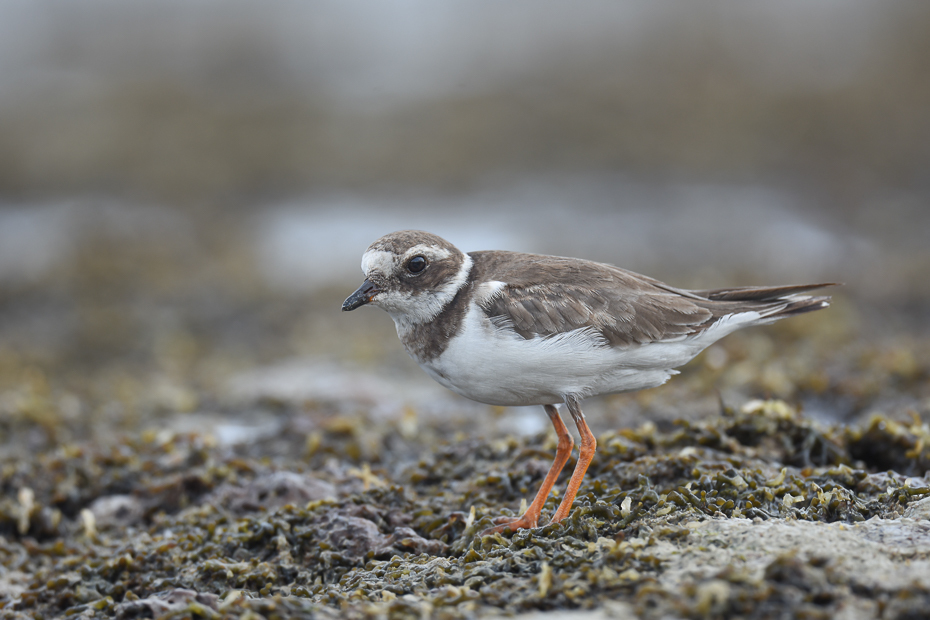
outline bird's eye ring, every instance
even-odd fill
[[[407,269],[410,273],[417,274],[421,272],[426,268],[427,264],[427,260],[423,256],[417,255],[410,259],[407,263]]]

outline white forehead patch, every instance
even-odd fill
[[[392,252],[370,249],[365,252],[362,258],[361,267],[366,276],[373,272],[377,272],[384,276],[388,276],[394,272],[398,264],[418,255],[424,256],[431,261],[446,259],[452,256],[452,252],[447,249],[432,245],[419,244],[407,250],[402,257]]]
[[[448,258],[452,255],[452,252],[447,249],[432,245],[419,244],[412,247],[405,252],[404,257],[405,260],[417,255],[422,255],[431,260],[440,260]]]
[[[396,255],[387,251],[379,250],[368,250],[363,255],[361,263],[361,268],[364,274],[367,276],[374,271],[386,276],[392,273],[396,264]]]

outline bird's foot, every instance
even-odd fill
[[[538,517],[533,518],[526,513],[520,517],[498,517],[492,520],[496,525],[481,532],[481,536],[502,532],[508,528],[515,532],[519,529],[533,528],[537,527]]]

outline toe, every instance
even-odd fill
[[[537,519],[532,519],[525,514],[519,518],[509,517],[499,517],[492,520],[496,525],[483,531],[481,534],[482,536],[496,533],[500,533],[507,529],[509,529],[515,532],[519,529],[533,528],[537,527]]]

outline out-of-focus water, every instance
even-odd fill
[[[881,260],[877,240],[806,208],[810,200],[799,194],[766,187],[683,184],[651,185],[618,179],[592,177],[559,181],[536,179],[501,189],[460,195],[413,195],[404,197],[350,196],[305,199],[265,208],[258,213],[255,233],[262,269],[268,281],[287,290],[339,283],[358,271],[359,257],[370,242],[391,231],[410,228],[426,230],[443,236],[465,251],[499,249],[583,257],[674,278],[683,286],[696,283],[728,285],[719,278],[751,275],[778,282],[854,280],[866,262]]]
[[[373,240],[393,230],[416,228],[442,235],[465,251],[499,249],[581,257],[610,263],[664,279],[675,285],[694,288],[756,283],[770,284],[829,281],[845,282],[848,294],[863,298],[878,292],[921,293],[924,283],[907,279],[900,264],[927,264],[929,251],[923,242],[930,215],[916,208],[895,212],[890,202],[880,223],[868,213],[850,214],[822,208],[811,195],[778,187],[684,183],[647,183],[613,175],[558,178],[536,178],[465,192],[407,191],[335,193],[256,204],[242,220],[230,242],[268,287],[284,295],[302,294],[333,286],[349,286],[360,277],[360,256]],[[181,211],[157,205],[122,204],[115,201],[84,200],[0,208],[0,280],[8,283],[37,282],[67,265],[79,249],[104,237],[160,245],[196,257],[211,250],[197,247],[198,228],[205,224]]]

